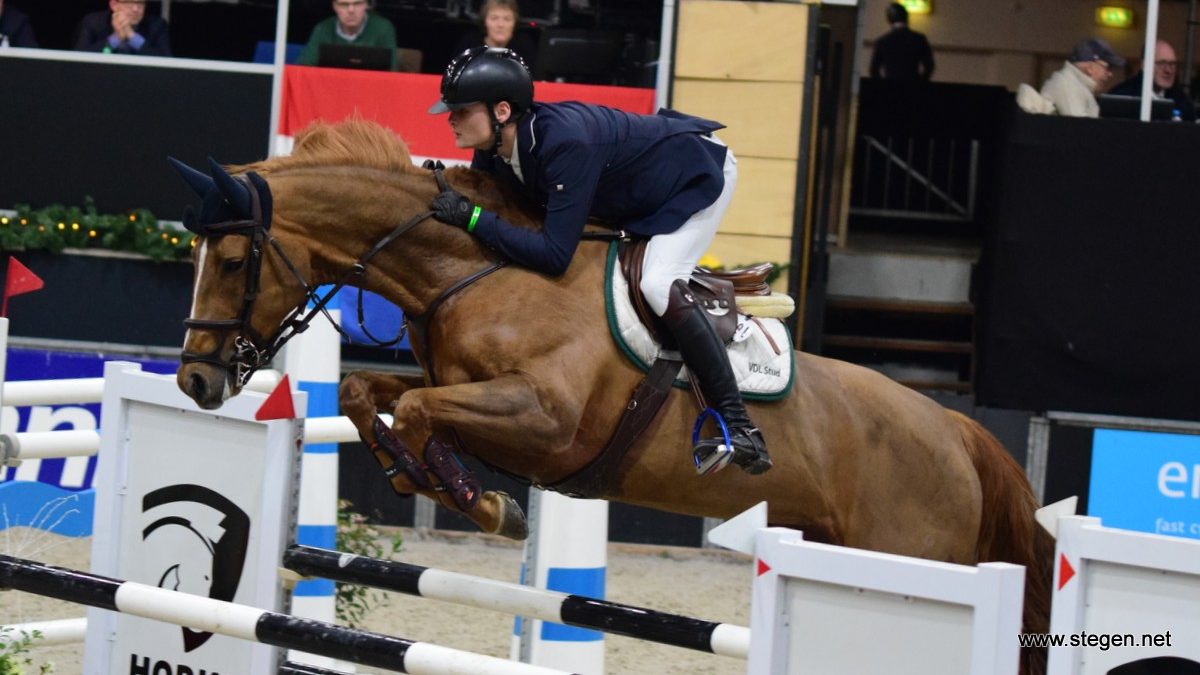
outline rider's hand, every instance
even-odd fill
[[[479,215],[481,209],[473,204],[469,198],[452,189],[447,189],[436,196],[429,207],[436,219],[442,222],[471,231]]]

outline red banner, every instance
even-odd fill
[[[431,75],[292,66],[287,66],[285,72],[282,95],[280,134],[293,136],[313,121],[338,122],[354,114],[379,123],[395,131],[405,139],[414,155],[450,159],[470,159],[471,152],[456,148],[444,115],[431,115],[426,111],[440,96],[440,76]],[[547,102],[574,100],[604,105],[636,113],[654,112],[654,90],[650,89],[543,82],[534,85],[536,101]]]

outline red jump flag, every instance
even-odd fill
[[[14,296],[39,290],[44,287],[44,281],[13,256],[10,256],[8,265],[2,306],[0,306],[0,317],[6,317],[9,298]]]
[[[293,419],[296,415],[289,380],[286,374],[256,412],[255,420],[264,421],[278,419]]]

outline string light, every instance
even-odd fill
[[[171,237],[170,241],[172,245],[176,245],[180,242],[179,241],[178,237]]]
[[[135,214],[130,213],[129,218],[130,222],[136,222],[137,218],[136,214]]]
[[[9,223],[9,218],[7,217],[0,217],[0,225],[8,225]]]
[[[98,234],[96,230],[89,230],[88,236],[91,238],[95,238]]]
[[[79,223],[72,223],[71,228],[73,231],[77,231],[81,228],[80,227]]]
[[[28,224],[27,219],[23,218],[20,220],[20,224],[22,225],[26,225]]]
[[[64,230],[67,228],[66,227],[65,223],[61,222],[59,222],[56,227],[60,230]]]

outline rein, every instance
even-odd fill
[[[276,238],[271,235],[263,217],[263,209],[259,192],[245,174],[234,177],[245,184],[251,197],[251,219],[224,222],[206,226],[216,236],[236,235],[249,237],[251,242],[246,269],[247,279],[242,308],[237,319],[184,319],[184,327],[217,332],[221,338],[215,348],[208,353],[182,352],[181,363],[203,362],[218,366],[233,373],[238,386],[244,387],[256,370],[269,362],[289,340],[306,330],[318,314],[324,314],[336,330],[346,338],[346,333],[328,313],[327,306],[334,296],[354,279],[365,274],[370,260],[401,236],[433,215],[432,210],[416,214],[394,229],[361,256],[326,294],[319,295],[317,286],[311,285],[288,257]],[[264,242],[272,247],[305,291],[305,297],[283,320],[273,336],[265,341],[249,322],[255,301],[260,291]],[[429,317],[446,298],[503,266],[501,262],[458,282],[438,296],[422,316]],[[239,332],[234,341],[234,353],[228,361],[220,358],[225,334],[235,330]],[[433,169],[440,190],[446,190],[448,186],[440,167]],[[398,342],[403,337],[408,323],[391,342],[381,342],[367,333],[378,345],[385,346]],[[362,291],[360,287],[358,299],[359,322],[363,322]],[[306,313],[305,308],[310,302],[313,306]]]

